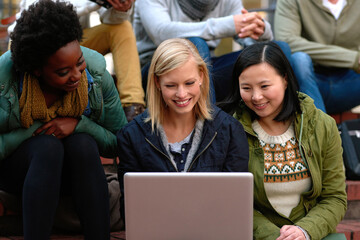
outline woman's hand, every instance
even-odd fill
[[[301,230],[301,229],[296,226],[292,225],[284,225],[280,230],[280,236],[275,240],[306,240],[306,238],[304,234]]]
[[[61,139],[68,136],[74,132],[75,128],[79,121],[79,119],[75,118],[67,117],[63,117],[65,118],[56,118],[46,123],[37,129],[33,134],[34,135],[38,135],[42,133],[46,135],[52,135],[60,139]]]

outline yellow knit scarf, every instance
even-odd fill
[[[22,127],[29,128],[33,124],[34,120],[39,120],[43,122],[48,122],[58,116],[65,117],[80,117],[86,108],[88,101],[88,83],[86,74],[86,70],[82,74],[78,88],[74,91],[68,92],[60,99],[56,101],[53,105],[48,108],[37,78],[27,73],[24,76],[23,87],[20,99],[20,116]]]

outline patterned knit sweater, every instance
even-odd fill
[[[292,209],[298,205],[300,200],[300,195],[305,192],[311,189],[311,179],[309,172],[300,155],[298,142],[295,137],[294,126],[292,123],[287,131],[281,135],[276,136],[272,136],[266,133],[260,125],[258,121],[255,120],[252,124],[253,130],[257,133],[261,146],[264,151],[264,186],[269,201],[276,211],[288,217],[290,216]]]

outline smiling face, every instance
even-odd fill
[[[253,65],[245,69],[241,74],[239,78],[240,93],[241,97],[247,106],[252,110],[259,116],[260,120],[273,120],[280,112],[282,108],[285,92],[287,87],[287,83],[286,79],[278,74],[274,68],[270,65],[266,63],[262,63]]]
[[[74,91],[79,85],[82,72],[85,70],[86,66],[85,60],[78,41],[74,41],[69,43],[55,52],[52,56],[50,56],[45,66],[44,66],[39,70],[35,71],[35,75],[37,75],[41,80],[41,84],[45,85],[47,89],[62,90],[68,92]]]
[[[185,116],[185,114],[194,114],[194,107],[199,99],[201,92],[200,88],[203,81],[203,74],[199,70],[197,65],[191,57],[186,63],[179,67],[159,77],[156,83],[158,88],[160,88],[162,95],[164,101],[168,107],[169,113],[175,116]]]

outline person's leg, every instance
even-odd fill
[[[291,55],[291,61],[295,76],[299,83],[300,91],[306,94],[312,98],[316,107],[326,113],[326,110],[322,94],[319,87],[318,83],[319,81],[315,73],[312,61],[309,55],[303,52],[297,52]],[[320,88],[326,89],[329,83],[325,81]]]
[[[327,111],[330,114],[340,113],[349,110],[354,107],[360,105],[360,75],[354,71],[349,69],[326,68],[326,70],[319,72],[316,68],[315,73],[318,80],[318,84],[319,88],[324,100]]]
[[[48,240],[50,237],[55,213],[58,203],[60,190],[63,161],[63,146],[60,140],[52,136],[46,135],[40,135],[29,139],[23,142],[19,147],[9,158],[4,160],[0,168],[1,188],[8,192],[12,193],[19,196],[22,195],[23,209],[23,217],[24,239]]]
[[[216,101],[219,102],[223,101],[230,94],[231,90],[232,74],[234,66],[235,63],[241,51],[235,51],[237,52],[233,52],[217,57],[213,57],[212,60],[212,65],[213,69],[212,74],[215,88],[216,96]]]
[[[71,194],[74,199],[75,205],[83,230],[85,239],[93,239],[95,240],[110,239],[110,227],[109,204],[109,200],[108,187],[103,167],[101,163],[98,147],[96,141],[90,136],[81,132],[80,134],[74,134],[64,139],[63,141],[65,152],[64,176],[71,185]]]
[[[141,75],[140,66],[135,37],[132,28],[131,23],[125,20],[123,23],[114,25],[105,24],[101,24],[91,28],[84,29],[84,37],[81,45],[97,51],[104,55],[109,52],[113,54],[114,67],[117,79],[117,88],[119,92],[121,101],[124,107],[134,103],[145,105],[144,98],[144,91],[141,84]]]
[[[285,42],[283,41],[274,41],[274,43],[276,43],[281,49],[287,58],[291,65],[292,65],[291,54],[292,56],[291,52],[291,49],[289,45]]]
[[[146,92],[147,87],[148,73],[150,65],[150,61],[149,63],[145,64],[141,70],[142,80],[142,86],[145,92]]]
[[[209,48],[205,40],[201,38],[197,37],[191,37],[187,39],[192,42],[196,47],[200,55],[203,59],[207,65],[209,73],[210,85],[210,99],[213,104],[215,104],[216,100],[216,96],[214,83],[213,76],[213,68],[211,60],[211,56]]]

